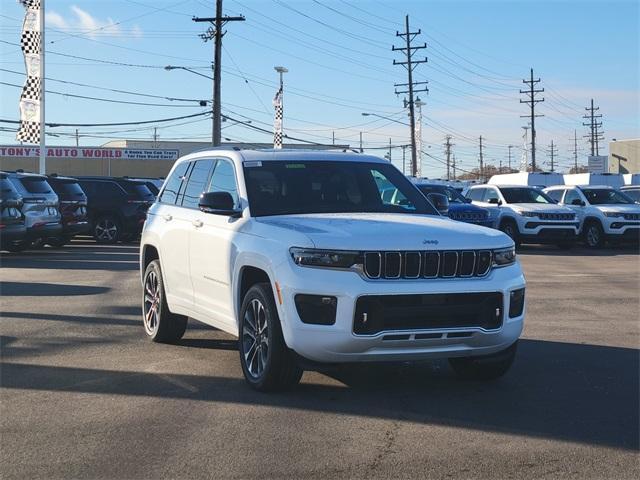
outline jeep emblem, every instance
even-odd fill
[[[439,241],[437,240],[430,240],[426,239],[422,241],[423,245],[438,245]]]

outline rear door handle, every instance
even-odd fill
[[[165,214],[164,216],[163,214],[163,219],[168,222],[169,221],[171,221],[173,217],[169,214]]]
[[[196,228],[199,228],[203,226],[203,222],[201,220],[197,219],[195,220],[193,220],[192,223]]]

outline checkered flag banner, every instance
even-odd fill
[[[273,100],[273,104],[275,108],[274,123],[274,149],[282,149],[283,135],[282,129],[283,121],[283,101],[282,103],[283,90],[282,85]]]
[[[27,76],[23,88],[19,103],[21,124],[16,136],[16,140],[27,143],[40,143],[40,133],[41,111],[40,107],[42,86],[40,77],[41,67],[41,34],[40,30],[41,0],[18,0],[25,8],[25,16],[20,41],[20,45],[23,52]]]

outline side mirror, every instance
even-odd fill
[[[490,204],[500,205],[503,203],[497,198],[492,198],[488,200],[489,205]]]
[[[580,206],[585,206],[585,204],[582,200],[578,199],[574,199],[571,203],[571,205]]]
[[[234,209],[234,201],[232,196],[227,192],[208,192],[201,194],[198,206],[202,212],[220,215],[232,216],[236,217],[241,215],[241,211]]]
[[[442,194],[436,193],[430,193],[427,197],[442,216],[448,216],[449,206],[449,201],[447,196]]]

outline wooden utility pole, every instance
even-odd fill
[[[520,90],[520,94],[525,94],[529,97],[524,100],[520,99],[520,103],[525,103],[529,105],[530,109],[530,115],[520,116],[525,118],[529,117],[531,125],[531,156],[532,172],[536,172],[536,157],[535,142],[536,138],[535,123],[535,118],[543,116],[543,115],[535,115],[535,106],[536,104],[544,101],[544,98],[540,99],[535,98],[536,94],[544,92],[544,88],[540,89],[535,89],[535,85],[541,81],[539,78],[534,81],[533,72],[533,69],[530,70],[530,80],[523,80],[523,83],[530,85],[528,90]]]

